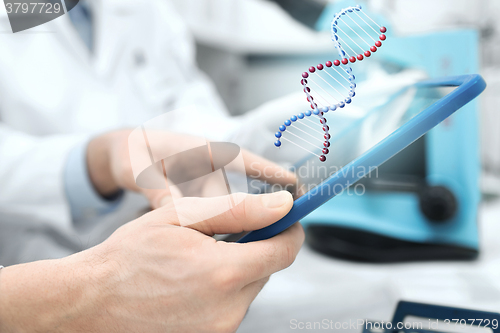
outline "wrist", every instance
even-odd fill
[[[94,317],[90,313],[99,312],[97,298],[98,293],[94,283],[96,273],[88,262],[81,260],[82,254],[78,254],[64,259],[42,261],[3,268],[0,275],[0,331],[8,333],[21,332],[67,332],[71,328],[76,329],[86,327],[91,328],[92,321],[87,319]]]
[[[112,172],[110,160],[110,147],[112,139],[111,134],[104,134],[90,141],[87,147],[87,167],[90,179],[95,189],[101,196],[106,198],[112,196],[118,192],[120,188],[114,178]]]

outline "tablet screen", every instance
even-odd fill
[[[366,112],[364,116],[346,124],[342,117],[342,112],[349,112],[349,108],[326,115],[332,134],[330,152],[325,162],[319,161],[318,157],[313,155],[297,162],[292,168],[298,177],[300,193],[307,193],[338,172],[347,172],[362,176],[377,168],[377,166],[367,168],[363,167],[341,169],[368,151],[416,115],[452,91],[455,87],[419,87],[413,86],[404,89],[393,96],[384,104]],[[339,128],[335,129],[336,123],[345,124]]]

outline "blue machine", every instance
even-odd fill
[[[308,231],[308,243],[314,248],[324,253],[348,259],[381,262],[407,260],[472,259],[477,256],[479,249],[477,218],[480,198],[479,183],[480,167],[477,101],[472,101],[380,168],[379,183],[364,182],[368,190],[364,196],[354,196],[341,195],[322,206],[302,220]],[[424,69],[431,77],[475,73],[478,69],[478,35],[470,29],[403,38],[393,38],[380,50],[386,61],[399,66]],[[413,190],[404,182],[404,176],[422,179],[426,187],[419,191]],[[419,161],[425,164],[418,170],[412,170]],[[403,179],[397,186],[398,179]]]

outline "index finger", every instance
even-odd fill
[[[266,240],[241,244],[239,243],[231,243],[219,242],[226,254],[226,262],[236,267],[246,285],[269,276],[290,266],[294,261],[304,241],[305,236],[304,231],[300,223],[296,223],[291,227],[276,236]]]

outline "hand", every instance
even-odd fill
[[[197,213],[201,215],[212,207],[226,203],[227,197],[180,199],[175,207],[171,203],[119,228],[106,242],[88,250],[63,259],[39,262],[5,268],[0,274],[0,332],[7,332],[200,332],[234,332],[240,324],[250,304],[273,273],[289,266],[294,260],[304,239],[302,227],[296,224],[284,232],[268,240],[244,244],[218,242],[209,236],[215,233],[235,233],[263,228],[280,219],[290,210],[293,204],[292,196],[286,191],[257,195],[235,194],[231,196],[246,196],[241,203],[225,213],[185,227],[179,226],[177,215]]]
[[[148,189],[139,187],[134,178],[129,153],[129,140],[130,130],[121,130],[102,135],[94,139],[89,143],[87,151],[87,162],[90,178],[97,191],[105,197],[114,194],[120,189],[130,190],[142,193],[147,197],[153,209],[160,207],[171,201],[171,190],[176,188],[171,186],[164,189]],[[283,188],[293,190],[293,186],[297,181],[294,174],[265,159],[242,149],[242,154],[247,175],[267,182],[271,184],[279,184]],[[169,156],[174,151],[179,151],[183,144],[189,146],[190,140],[195,140],[195,137],[167,132],[153,132],[154,142],[162,142],[161,151],[162,156]],[[192,172],[197,165],[196,161],[190,161],[190,167],[183,166],[186,161],[179,160],[174,163],[182,173]],[[162,171],[158,169],[159,183],[164,183]],[[213,182],[204,186],[215,192]],[[204,181],[211,181],[205,177]]]

